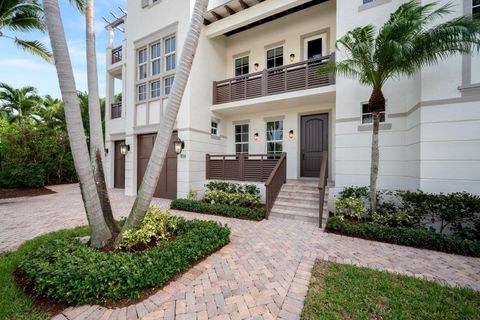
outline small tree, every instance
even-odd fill
[[[358,79],[361,84],[372,88],[372,92],[369,100],[368,107],[373,116],[373,124],[370,179],[370,201],[372,213],[377,211],[376,194],[379,163],[379,134],[380,113],[385,107],[385,98],[383,94],[383,87],[388,80],[404,77],[410,77],[418,73],[423,67],[437,64],[442,60],[457,54],[470,54],[474,51],[480,49],[480,20],[471,16],[463,16],[435,25],[436,21],[453,11],[451,3],[441,6],[436,2],[424,5],[418,0],[411,0],[398,8],[377,33],[373,25],[355,28],[337,41],[336,49],[342,51],[346,56],[344,60],[327,63],[318,70],[322,74],[333,72],[346,77]]]

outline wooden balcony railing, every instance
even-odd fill
[[[282,154],[273,155],[273,154],[242,154],[230,155],[206,155],[206,179],[221,180],[247,181],[258,182],[266,182],[282,156]]]
[[[114,64],[123,60],[122,59],[123,48],[124,47],[120,46],[119,47],[112,49],[112,54],[111,63]]]
[[[273,206],[282,187],[286,182],[287,174],[286,153],[283,153],[276,165],[270,176],[265,184],[266,190],[266,218],[268,219],[270,213]]]
[[[116,103],[112,103],[111,106],[111,119],[113,119],[120,118],[122,115],[122,103],[120,102]]]
[[[331,85],[335,83],[335,78],[331,75],[319,75],[317,71],[320,65],[326,61],[335,60],[335,53],[330,55],[301,62],[264,70],[260,72],[253,73],[215,82],[213,84],[213,104],[219,104],[277,94]]]
[[[325,193],[327,184],[328,170],[328,152],[324,150],[322,157],[320,169],[319,182],[318,186],[319,194],[319,225],[320,229],[322,227],[323,213],[324,205]]]

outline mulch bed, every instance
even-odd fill
[[[0,199],[7,199],[23,197],[33,197],[52,194],[55,194],[56,192],[50,189],[43,187],[39,188],[35,188],[15,189],[0,189]]]

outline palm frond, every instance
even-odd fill
[[[46,28],[43,17],[38,11],[27,10],[23,11],[17,12],[3,21],[6,28],[7,28],[13,31],[28,32],[36,30],[43,32],[47,29]]]
[[[86,12],[86,0],[69,0],[70,4],[75,7],[83,14]]]
[[[14,41],[17,46],[22,49],[33,54],[42,58],[48,62],[52,63],[52,54],[48,48],[42,43],[39,41],[35,40],[29,41],[20,39],[16,37],[15,37]]]

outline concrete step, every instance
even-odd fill
[[[283,199],[281,200],[277,198],[276,202],[275,200],[274,208],[275,206],[279,207],[292,210],[292,211],[304,209],[307,210],[317,210],[317,212],[319,207],[318,200],[316,204],[304,203],[300,201],[294,200],[290,200],[284,201]]]
[[[282,185],[282,190],[290,192],[299,192],[310,193],[314,193],[318,194],[318,186],[313,186],[305,185],[307,186],[288,184],[289,183]]]
[[[304,196],[296,194],[292,196],[286,195],[280,193],[278,196],[276,201],[285,202],[297,203],[311,205],[315,205],[317,208],[319,204],[319,199],[318,195],[310,197],[311,196]]]

